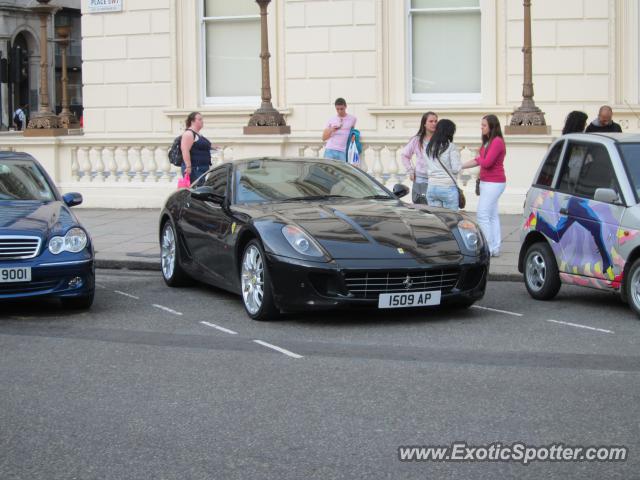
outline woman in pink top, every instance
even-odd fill
[[[427,181],[427,171],[424,153],[427,145],[435,131],[438,120],[438,117],[436,113],[429,111],[424,114],[421,119],[419,130],[415,136],[407,143],[402,152],[401,157],[409,178],[413,182],[412,191],[412,197],[413,203],[426,203]],[[414,154],[416,158],[415,167],[412,161]]]
[[[463,164],[462,168],[469,168],[480,165],[480,194],[477,212],[477,220],[487,241],[492,256],[496,257],[500,255],[501,235],[498,201],[505,189],[506,179],[504,168],[504,161],[506,149],[499,120],[495,115],[486,115],[482,120],[481,126],[482,136],[482,145],[478,157]]]

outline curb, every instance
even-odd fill
[[[131,270],[146,271],[161,271],[161,264],[156,261],[130,260],[100,259],[95,259],[95,268],[100,269]],[[517,272],[511,273],[492,273],[490,272],[487,280],[497,282],[522,282],[522,274]]]

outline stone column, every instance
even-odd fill
[[[37,0],[40,5],[30,9],[34,12],[37,13],[40,19],[40,80],[39,107],[37,112],[33,113],[24,133],[25,136],[49,136],[66,134],[68,130],[59,128],[60,124],[58,117],[52,111],[50,105],[48,81],[48,49],[47,32],[48,20],[51,15],[58,7],[50,6],[48,4],[50,0]]]

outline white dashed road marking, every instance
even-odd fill
[[[139,297],[117,290],[114,290],[114,292],[120,295],[131,298],[137,300],[139,300]]]
[[[153,306],[166,312],[171,313],[175,315],[182,316],[183,314],[170,308],[161,305],[155,304],[153,304]]]
[[[546,321],[549,322],[579,328],[595,331],[603,333],[614,334],[615,332],[610,330],[602,329],[584,325],[567,322],[560,321],[549,319]]]
[[[296,359],[303,358],[303,356],[297,354],[277,346],[268,343],[260,340],[254,340],[254,342],[261,345],[279,352]]]
[[[471,308],[479,309],[494,312],[501,313],[514,316],[522,317],[523,315],[524,314],[513,312],[507,311],[486,307],[475,305],[474,304]]]
[[[214,328],[223,332],[235,335],[238,333],[234,331],[208,322],[201,321],[200,323],[207,326]]]

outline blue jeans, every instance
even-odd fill
[[[190,180],[192,184],[201,176],[205,174],[209,169],[211,165],[198,165],[194,166],[192,165],[190,176]],[[183,163],[181,167],[182,176],[184,176],[186,165]],[[198,183],[202,184],[203,180]]]
[[[345,161],[345,163],[347,159],[346,155],[346,152],[330,149],[326,149],[324,152],[324,158],[329,159]]]
[[[442,207],[453,210],[458,210],[459,206],[459,201],[457,188],[454,186],[445,186],[433,185],[430,183],[427,190],[427,201],[430,206],[438,207]]]

